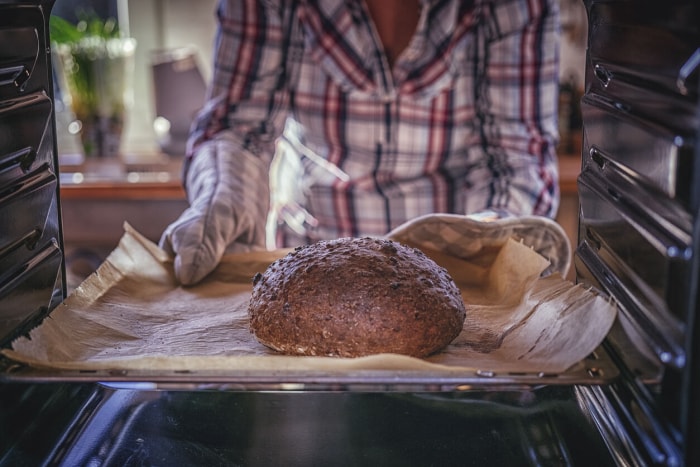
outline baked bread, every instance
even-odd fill
[[[250,330],[261,343],[284,354],[296,355],[354,357],[380,353],[395,353],[418,357],[424,357],[443,349],[461,332],[466,314],[460,292],[448,272],[420,251],[390,240],[365,237],[322,241],[298,248],[271,264],[263,274],[256,274],[249,308]]]

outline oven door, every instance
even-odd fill
[[[572,387],[544,387],[534,390],[477,391],[458,393],[348,392],[155,391],[150,389],[57,383],[59,384],[0,386],[0,398],[18,403],[0,408],[0,425],[4,431],[0,439],[1,465],[100,465],[105,466],[152,465],[339,466],[376,465],[386,466],[583,465],[616,466],[604,440],[579,406]]]

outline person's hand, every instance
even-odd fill
[[[571,264],[572,253],[569,240],[563,228],[551,218],[532,215],[517,216],[502,210],[483,210],[469,215],[447,214],[431,214],[414,219],[392,230],[386,237],[437,251],[449,252],[452,256],[468,258],[479,252],[482,248],[490,246],[501,246],[507,239],[512,238],[533,249],[551,263],[542,274],[547,275],[557,272],[565,277]]]
[[[183,212],[180,217],[165,229],[158,245],[174,257],[174,268],[176,277],[182,285],[191,285],[200,281],[216,267],[225,252],[265,248],[265,223],[269,204],[268,175],[267,164],[259,158],[245,152],[237,151],[237,145],[224,138],[206,143],[195,155],[185,175],[185,185],[190,207]]]

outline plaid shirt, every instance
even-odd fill
[[[559,198],[556,156],[558,79],[558,2],[554,0],[421,0],[421,14],[413,40],[390,67],[363,0],[225,0],[220,2],[214,76],[207,104],[194,125],[188,156],[195,158],[199,144],[224,132],[243,150],[270,163],[277,149],[272,178],[277,222],[287,221],[280,243],[292,244],[345,236],[382,235],[410,219],[429,213],[468,213],[492,209],[518,214],[555,215]],[[269,189],[268,173],[238,173],[241,178],[257,177],[261,191]]]

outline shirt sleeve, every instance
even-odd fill
[[[284,11],[278,0],[220,0],[217,9],[217,32],[214,46],[213,75],[207,91],[206,103],[194,121],[188,141],[186,160],[196,156],[199,149],[209,141],[217,139],[225,134],[228,141],[233,141],[234,152],[230,157],[237,157],[244,152],[248,156],[264,158],[269,164],[274,153],[275,140],[283,130],[289,99],[284,83],[286,39],[285,30],[286,20],[282,17],[290,11]],[[262,187],[267,187],[267,173],[262,174],[240,174],[240,177],[253,176],[261,179]]]
[[[469,187],[465,204],[468,213],[489,209],[502,210],[518,215],[532,214],[555,217],[559,202],[558,171],[555,149],[558,138],[557,116],[559,73],[559,13],[557,0],[507,0],[503,1],[486,1],[483,5],[479,37],[480,58],[477,68],[475,95],[482,144],[473,150],[481,152],[476,159],[483,161],[470,173],[467,181]]]

